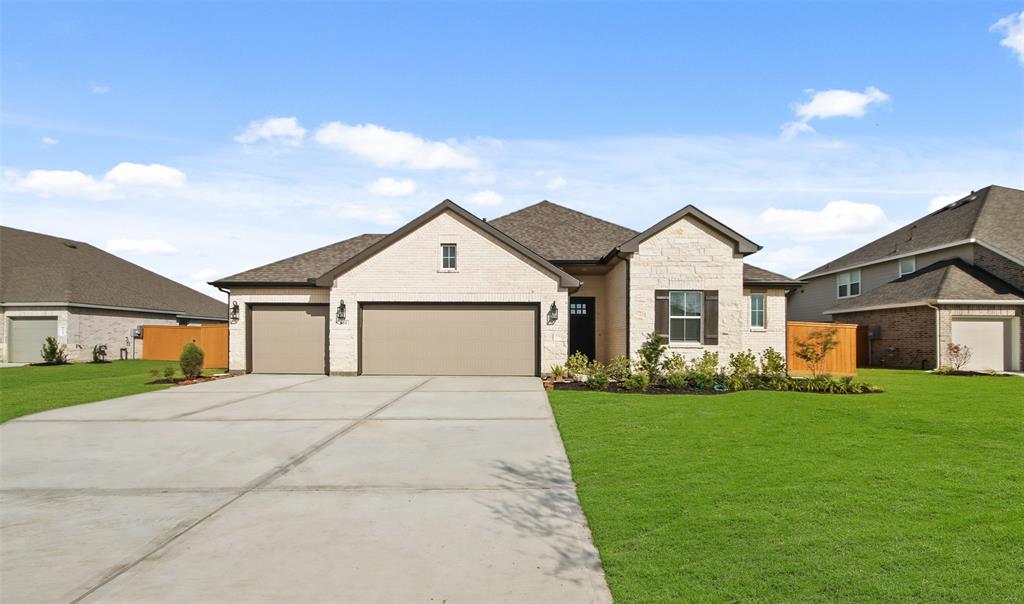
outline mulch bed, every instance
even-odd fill
[[[624,388],[617,383],[612,382],[604,389],[599,392],[660,395],[673,394],[712,395],[727,394],[729,391],[719,391],[684,388],[679,389],[661,385],[653,385],[644,390],[631,390]],[[595,391],[588,387],[586,383],[580,382],[554,382],[546,381],[544,386],[556,390],[583,391]]]
[[[194,380],[190,380],[183,378],[166,378],[154,380],[146,383],[149,384],[163,384],[184,385],[188,385],[236,377],[236,374],[225,373],[208,376],[203,376]]]

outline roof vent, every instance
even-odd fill
[[[66,242],[66,241],[62,243],[66,246],[66,247],[74,249],[77,249],[78,246],[75,244],[71,242]]]

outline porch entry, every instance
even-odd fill
[[[595,297],[569,297],[569,333],[570,355],[578,351],[583,353],[592,361],[595,357]]]

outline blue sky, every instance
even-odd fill
[[[447,197],[489,218],[546,198],[639,229],[692,202],[765,246],[750,262],[795,275],[969,191],[993,183],[1024,188],[1024,24],[1020,3],[994,3],[386,4],[161,4],[4,3],[2,26],[2,223],[84,240],[191,285],[364,232],[386,232]]]

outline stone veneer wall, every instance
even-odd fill
[[[920,369],[931,369],[935,367],[935,329],[936,325],[935,310],[926,306],[919,306],[837,314],[832,317],[836,322],[857,324],[872,327],[877,326],[881,327],[881,339],[869,340],[870,352],[870,366],[881,367]]]
[[[618,355],[627,355],[627,347],[628,280],[629,262],[619,260],[605,276],[605,297],[606,303],[605,326],[605,353],[608,360]]]
[[[758,355],[766,349],[771,347],[781,354],[786,355],[786,330],[787,298],[783,289],[744,288],[745,328],[743,332],[743,348],[751,350],[754,354]],[[760,293],[765,293],[766,316],[764,329],[755,329],[750,326],[750,296],[751,292]]]

